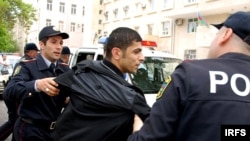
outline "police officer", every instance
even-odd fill
[[[67,46],[63,46],[63,47],[60,59],[65,63],[68,64],[71,52],[70,51],[69,47]]]
[[[124,80],[123,75],[125,73],[135,73],[137,70],[139,65],[144,59],[141,43],[142,39],[136,31],[132,29],[124,27],[120,27],[112,31],[107,44],[105,59],[101,61],[86,60],[78,63],[72,70],[56,78],[55,81],[59,83],[59,88],[66,93],[71,93],[69,105],[65,109],[61,116],[59,118],[56,127],[56,140],[61,141],[67,141],[71,140],[82,141],[124,141],[127,139],[128,135],[132,133],[133,119],[135,113],[139,115],[142,120],[147,119],[150,109],[141,90],[130,84]]]
[[[39,34],[39,38],[40,52],[36,58],[32,60],[25,60],[20,62],[20,66],[16,69],[13,77],[10,81],[6,88],[3,96],[7,99],[21,100],[19,107],[19,117],[15,124],[14,131],[14,135],[16,140],[35,141],[52,141],[54,137],[53,136],[53,132],[57,117],[60,113],[61,109],[64,105],[64,103],[66,96],[64,95],[59,95],[60,90],[57,88],[58,84],[53,80],[54,77],[59,75],[69,70],[68,64],[58,62],[61,52],[63,43],[63,39],[67,39],[69,35],[58,30],[53,26],[47,26],[42,29]]]
[[[38,52],[39,50],[35,43],[26,43],[25,47],[24,48],[24,56],[20,59],[23,60],[29,60],[37,57]]]
[[[4,140],[13,132],[13,128],[16,120],[18,117],[17,113],[17,109],[19,104],[19,101],[13,100],[8,100],[4,99],[4,101],[8,110],[8,121],[6,121],[2,126],[1,124],[0,131],[0,140]],[[39,50],[38,49],[35,43],[26,43],[24,49],[24,55],[25,56],[21,57],[20,61],[34,59],[32,58],[36,58],[37,55]],[[15,70],[19,64],[20,63],[17,63],[14,68],[13,71],[14,74]],[[12,137],[12,141],[14,141],[14,137]],[[11,75],[10,78],[8,79],[11,79]]]
[[[128,141],[164,141],[168,140],[175,141],[222,141],[225,135],[232,135],[234,140],[249,140],[249,129],[247,133],[245,129],[239,130],[237,126],[235,130],[231,130],[229,134],[225,129],[231,125],[250,125],[250,119],[250,71],[250,13],[239,11],[229,16],[227,20],[221,24],[215,25],[219,30],[211,44],[208,59],[184,62],[178,66],[171,76],[164,83],[158,94],[158,99],[152,108],[149,118],[145,121],[143,126],[140,128],[140,121],[135,116],[135,129],[140,130],[129,136]],[[229,140],[230,138],[224,139]]]
[[[21,57],[20,62],[24,61],[25,60],[30,60],[36,58],[38,54],[39,50],[36,44],[34,43],[26,43],[24,49],[24,56]],[[17,63],[14,68],[13,71],[14,69],[13,73],[15,73],[16,68],[19,64]]]

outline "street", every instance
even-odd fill
[[[0,116],[1,114],[0,119],[0,125],[2,125],[6,120],[7,122],[7,116],[8,118],[6,106],[3,100],[1,98],[0,100]],[[7,140],[4,141],[11,141],[11,136],[12,136],[11,134]]]

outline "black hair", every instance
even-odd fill
[[[48,37],[41,39],[40,41],[44,43],[45,46],[48,39]]]
[[[120,27],[115,29],[114,29],[109,36],[108,40],[104,47],[105,52],[106,54],[106,58],[110,59],[112,55],[111,52],[111,50],[115,47],[119,48],[124,51],[126,50],[128,46],[132,45],[133,41],[140,42],[142,41],[142,39],[138,32],[130,28],[126,27]]]

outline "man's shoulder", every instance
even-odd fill
[[[66,72],[66,71],[70,69],[68,64],[63,62],[58,62],[58,68],[60,68]]]
[[[29,64],[27,63],[31,63],[34,62],[32,63],[36,62],[36,59],[31,59],[21,58],[20,62],[23,63],[27,64],[25,63]]]
[[[70,66],[66,63],[62,62],[58,62],[58,65],[63,66],[69,67]]]

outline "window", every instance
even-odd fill
[[[65,3],[61,2],[60,1],[59,7],[59,11],[60,13],[64,13],[65,11]]]
[[[71,7],[71,13],[72,15],[76,15],[76,5],[72,4]]]
[[[151,35],[153,34],[153,24],[148,24],[148,34]]]
[[[187,0],[188,3],[193,3],[197,1],[198,0]]]
[[[124,15],[124,16],[128,16],[129,5],[128,7],[128,5],[123,7]]]
[[[102,30],[99,29],[98,31],[98,35],[100,35],[102,31]]]
[[[163,6],[164,10],[166,8],[173,8],[173,2],[174,4],[173,0],[163,0]]]
[[[52,11],[52,0],[47,0],[47,9],[48,11]]]
[[[198,24],[197,18],[193,18],[195,19],[188,19],[188,23],[187,32],[189,33],[196,32]]]
[[[135,6],[135,13],[137,13],[141,12],[141,3],[136,3]]]
[[[116,20],[118,17],[118,8],[114,8],[116,9],[113,9],[114,17]]]
[[[102,20],[100,20],[97,22],[101,25],[102,24]]]
[[[76,24],[75,23],[71,23],[70,26],[70,32],[75,32],[75,30],[76,26],[75,28]]]
[[[52,24],[51,23],[51,19],[46,19],[46,26],[51,26]]]
[[[156,3],[155,0],[149,0],[150,4],[150,10],[155,10],[156,6],[155,7]]]
[[[163,22],[162,23],[162,36],[170,35],[170,30],[171,26],[170,21],[165,21]]]
[[[108,15],[108,11],[106,11],[104,12],[105,20],[106,21],[108,21],[109,17]]]
[[[82,14],[84,17],[85,13],[85,6],[81,7],[83,8],[82,10]]]
[[[64,23],[63,21],[59,21],[58,25],[59,24],[58,26],[60,31],[63,31]]]
[[[81,27],[81,31],[84,32],[84,24],[82,24]]]
[[[184,57],[185,60],[190,59],[196,59],[196,50],[185,50]]]

